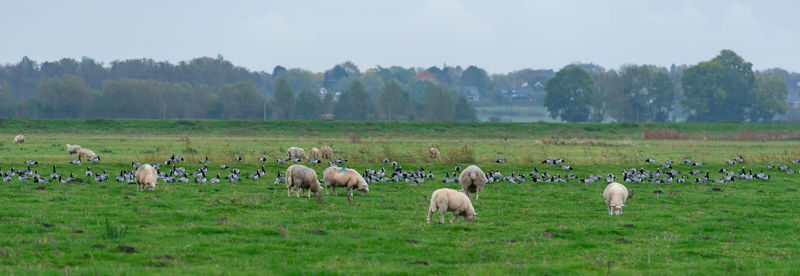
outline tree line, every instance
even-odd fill
[[[203,57],[176,63],[146,59],[118,60],[105,64],[86,57],[76,60],[70,58],[39,63],[24,57],[19,63],[0,66],[0,116],[50,118],[94,118],[239,119],[309,119],[419,121],[476,121],[477,117],[474,105],[502,105],[506,104],[545,105],[551,117],[570,122],[632,121],[637,122],[702,121],[734,121],[765,122],[788,111],[787,95],[800,93],[800,75],[777,68],[755,73],[751,64],[732,51],[723,50],[716,58],[690,66],[659,67],[651,65],[626,65],[616,70],[592,64],[570,64],[559,70],[537,70],[528,68],[503,74],[491,74],[476,66],[432,66],[427,68],[383,67],[379,66],[361,71],[352,61],[338,64],[323,72],[277,66],[270,72],[249,70],[235,65],[221,57]]]
[[[19,63],[0,66],[0,117],[66,118],[216,119],[245,119],[310,120],[323,118],[341,120],[446,121],[477,121],[476,112],[471,102],[462,94],[429,80],[417,80],[412,69],[396,67],[367,72],[362,72],[350,62],[343,63],[324,73],[316,73],[301,69],[287,69],[277,65],[272,72],[254,72],[238,67],[218,56],[217,58],[201,58],[175,64],[144,59],[116,61],[106,66],[86,57],[79,61],[69,59],[39,64],[25,57]]]
[[[690,66],[663,68],[650,65],[625,65],[617,72],[613,70],[607,71],[592,64],[575,64],[566,66],[547,81],[545,88],[546,92],[545,105],[551,117],[570,122],[600,122],[605,120],[641,122],[665,122],[683,120],[694,122],[769,122],[778,114],[784,114],[790,110],[787,100],[790,85],[800,87],[800,78],[781,69],[774,69],[761,72],[753,72],[751,64],[731,50],[723,50],[713,59]]]

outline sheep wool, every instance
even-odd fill
[[[79,145],[74,145],[66,144],[66,149],[69,155],[70,154],[74,154],[82,147]]]
[[[290,147],[288,150],[288,154],[289,158],[308,159],[304,149],[296,147]]]
[[[444,188],[434,191],[432,195],[427,220],[429,224],[434,213],[438,213],[440,219],[439,223],[444,223],[444,213],[448,211],[453,211],[453,216],[450,221],[451,224],[460,217],[462,217],[469,222],[473,221],[476,215],[474,208],[468,196],[461,192],[451,189]]]
[[[475,198],[477,200],[480,192],[482,191],[487,181],[488,181],[483,171],[478,167],[474,165],[470,165],[462,171],[459,177],[459,181],[462,185],[462,189],[468,198],[473,193],[477,194]]]
[[[347,187],[347,192],[346,194],[348,201],[353,194],[353,190],[357,190],[360,192],[365,193],[369,192],[368,184],[362,176],[356,170],[332,166],[327,168],[323,172],[323,179],[327,188],[331,188],[336,196],[335,187]],[[328,195],[329,192],[325,191]]]
[[[97,154],[91,150],[86,148],[81,148],[76,151],[78,156],[78,158],[90,158],[97,157]]]
[[[309,151],[308,157],[312,159],[320,159],[321,154],[321,150],[315,147]]]
[[[140,166],[135,173],[135,177],[137,185],[137,191],[144,190],[154,190],[156,185],[157,179],[158,179],[156,171],[152,165],[146,164],[147,165]]]
[[[439,150],[436,148],[429,148],[429,152],[431,156],[431,158],[435,159],[439,158],[440,154]]]
[[[15,135],[13,142],[15,143],[13,144],[18,144],[26,142],[25,141],[25,136],[21,134],[16,136]]]
[[[333,151],[333,149],[329,146],[326,145],[322,147],[321,150],[322,156],[321,154],[321,159],[332,159]]]
[[[315,171],[312,169],[302,165],[292,165],[286,170],[285,176],[287,187],[287,195],[291,198],[291,191],[294,190],[298,198],[300,197],[301,191],[308,191],[307,197],[310,198],[312,191],[318,198],[321,187]]]
[[[615,182],[613,182],[607,185],[603,193],[603,197],[607,203],[609,215],[622,215],[622,207],[626,207],[625,203],[628,196],[628,189],[622,184]]]

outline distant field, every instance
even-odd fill
[[[450,123],[220,121],[60,120],[0,119],[0,171],[24,168],[26,159],[42,163],[31,168],[47,176],[55,163],[60,174],[83,175],[88,165],[96,173],[107,169],[113,180],[97,184],[91,177],[81,184],[0,182],[0,273],[8,275],[25,274],[148,274],[462,274],[484,275],[507,274],[790,274],[800,274],[800,217],[796,216],[800,189],[800,175],[765,169],[767,164],[788,165],[793,171],[800,168],[790,160],[800,159],[800,125],[703,124],[652,124]],[[684,157],[704,162],[712,178],[720,178],[719,168],[762,170],[772,175],[771,179],[708,184],[693,182],[694,176],[685,184],[625,183],[636,192],[621,216],[608,216],[601,194],[606,182],[591,183],[491,183],[474,204],[479,215],[475,222],[428,226],[425,219],[431,191],[442,187],[459,188],[439,181],[457,165],[478,164],[484,169],[525,175],[535,168],[564,176],[573,172],[579,179],[590,174],[604,175],[633,167],[655,171],[666,158],[676,161],[675,169],[685,173],[696,168],[681,164]],[[284,184],[273,184],[276,173],[289,165],[274,162],[290,146],[310,147],[330,144],[354,169],[392,167],[379,161],[384,157],[398,161],[405,171],[423,167],[436,175],[422,185],[384,182],[370,184],[370,194],[355,197],[350,205],[343,196],[323,196],[323,200],[287,198]],[[191,172],[201,167],[197,160],[210,156],[209,177],[230,173],[217,167],[224,163],[241,169],[244,176],[263,166],[256,158],[266,156],[266,178],[219,184],[158,184],[157,190],[137,194],[135,186],[112,182],[120,170],[131,170],[130,161],[163,163],[172,153],[188,159],[179,165]],[[63,151],[66,142],[91,148],[101,155],[100,164],[67,165],[74,157]],[[565,158],[575,171],[539,164],[543,158]],[[425,150],[434,145],[442,150],[442,158],[432,161]],[[27,143],[16,146],[10,141],[17,133],[26,133]],[[741,155],[747,163],[727,166],[725,161]],[[126,253],[117,246],[132,246],[136,253]],[[320,174],[327,164],[309,165]],[[656,164],[644,164],[646,157],[656,158]],[[493,162],[500,157],[508,159],[506,165]],[[241,164],[233,160],[238,155],[245,157]]]

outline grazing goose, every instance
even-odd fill
[[[28,165],[35,165],[40,164],[36,161],[33,160],[29,160],[24,162]]]
[[[538,177],[539,175],[538,169],[536,168],[534,168],[534,171],[530,172],[529,175],[531,177]]]
[[[142,166],[142,164],[137,162],[131,162],[132,167],[135,169],[137,169]],[[78,163],[80,163],[79,161]]]
[[[94,163],[96,163],[100,161],[100,159],[99,155],[96,156],[91,158],[88,160]]]
[[[655,161],[656,160],[652,158],[648,158],[644,161],[647,163],[654,163]]]
[[[115,178],[115,181],[119,183],[123,182],[125,179],[124,174],[124,170],[120,170],[120,174]]]
[[[199,161],[199,163],[204,164],[210,163],[209,162],[209,160],[207,154],[204,159]]]
[[[308,162],[315,164],[320,164],[321,162],[321,161],[317,159],[312,158],[308,160],[310,161]]]
[[[504,158],[500,158],[496,160],[496,163],[500,164],[502,163],[506,163],[507,160]]]
[[[220,175],[218,172],[216,177],[209,180],[210,183],[214,183],[215,184],[220,182]]]
[[[284,158],[278,157],[277,159],[277,163],[281,164],[282,163],[286,162],[286,159]]]
[[[261,157],[260,156],[259,161],[264,162],[268,161],[267,160],[267,158],[265,157]]]
[[[225,170],[223,169],[227,169],[230,167],[225,164],[221,164],[220,163],[219,168]]]
[[[391,164],[393,167],[397,167],[398,165],[399,164],[395,161],[392,161]]]
[[[85,173],[85,176],[91,176],[94,174],[91,170],[90,167],[87,167],[87,169]]]
[[[280,184],[285,183],[285,178],[282,176],[280,171],[278,171],[277,174],[276,179],[274,183],[275,184]]]
[[[449,172],[446,172],[446,176],[442,179],[442,183],[450,183],[451,181],[449,174]]]
[[[73,165],[77,165],[81,164],[81,158],[79,155],[78,159],[74,160],[73,160],[69,163]]]
[[[243,161],[243,157],[241,156],[237,156],[237,158],[236,158],[238,162],[242,162]]]
[[[388,163],[389,161],[389,159],[387,158],[383,158],[383,160],[382,160],[384,164]]]

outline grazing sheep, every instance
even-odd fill
[[[290,147],[288,150],[288,156],[291,160],[293,158],[302,159],[307,159],[307,156],[304,150],[304,149],[296,147]]]
[[[136,183],[137,185],[137,191],[144,190],[154,190],[156,185],[157,179],[158,177],[155,168],[150,165],[143,165],[138,168],[135,174]]]
[[[21,134],[16,136],[15,135],[13,142],[15,143],[13,144],[18,144],[26,142],[25,141],[25,136]]]
[[[613,182],[608,184],[603,193],[603,197],[607,203],[609,215],[622,215],[622,207],[626,207],[625,202],[628,197],[628,191],[626,187],[618,182]]]
[[[427,219],[427,223],[431,222],[432,215],[436,212],[439,212],[440,222],[438,223],[445,223],[444,214],[448,211],[453,211],[453,216],[450,221],[451,224],[460,217],[458,216],[464,217],[465,220],[469,222],[473,221],[476,215],[474,208],[468,196],[461,192],[451,189],[444,188],[434,191],[432,195]]]
[[[321,154],[321,150],[315,147],[313,147],[309,152],[308,157],[311,159],[320,159]]]
[[[309,199],[312,191],[319,199],[320,184],[315,171],[312,169],[302,165],[292,165],[287,170],[285,176],[287,187],[287,194],[290,198],[292,189],[296,192],[296,195],[299,199],[301,191],[309,191],[307,196]]]
[[[66,144],[66,149],[69,155],[70,154],[75,154],[79,149],[80,151],[81,147],[80,145],[74,145]]]
[[[465,194],[469,197],[471,193],[475,193],[476,195],[475,199],[477,200],[479,195],[488,179],[482,170],[478,166],[472,165],[464,169],[461,173],[459,177],[459,181]]]
[[[76,151],[79,159],[82,158],[92,158],[97,157],[97,154],[91,150],[87,148],[81,148]]]
[[[347,192],[346,194],[348,201],[353,194],[353,190],[358,190],[359,192],[366,193],[369,191],[368,185],[364,178],[355,170],[351,169],[332,166],[327,168],[323,172],[323,179],[326,185],[326,189],[331,188],[336,196],[335,187],[347,187]],[[325,194],[330,194],[327,190]]]
[[[431,158],[436,159],[440,156],[440,153],[438,149],[436,148],[429,148],[429,152],[431,156]]]
[[[333,151],[334,150],[330,147],[326,145],[321,148],[321,152],[322,154],[320,159],[332,159]]]

